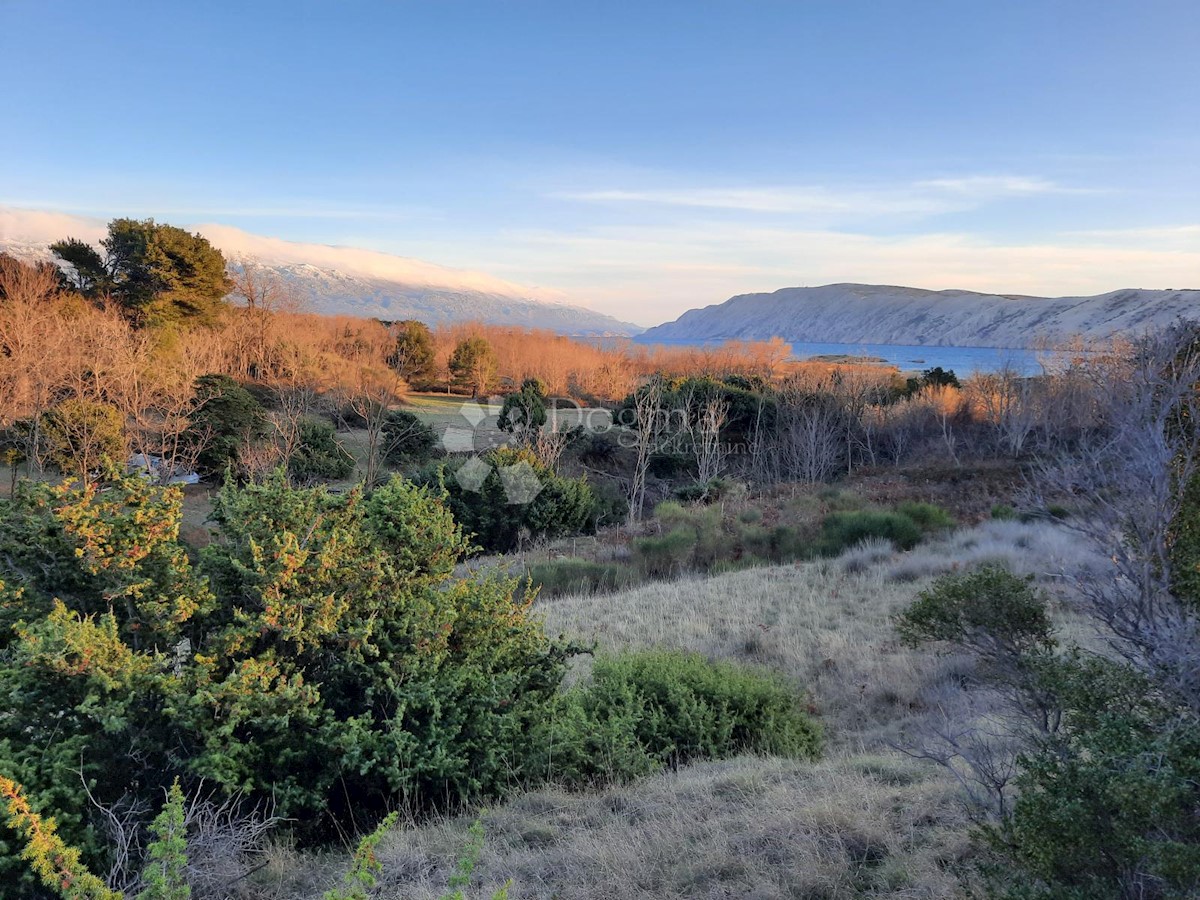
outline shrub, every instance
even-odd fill
[[[574,785],[626,779],[698,759],[726,757],[746,752],[798,757],[816,757],[821,745],[820,729],[802,709],[798,695],[778,677],[731,663],[711,663],[699,655],[672,651],[644,651],[597,658],[590,681],[563,694],[542,740],[550,776]]]
[[[901,549],[910,549],[918,543],[922,536],[922,529],[908,516],[896,512],[874,511],[833,513],[824,520],[819,541],[819,549],[825,555],[836,555],[869,538],[887,539]]]
[[[772,555],[772,532],[763,526],[755,524],[744,524],[738,529],[737,538],[737,544],[741,555],[767,559]]]
[[[649,460],[648,471],[651,475],[664,480],[696,474],[696,464],[694,456],[688,453],[659,452],[652,455]]]
[[[808,558],[813,553],[813,544],[797,527],[785,525],[778,525],[770,531],[770,554],[772,559],[779,562],[786,562],[794,560]]]
[[[387,461],[394,464],[401,464],[429,459],[437,443],[437,434],[426,422],[413,413],[405,410],[393,410],[388,413],[382,428],[383,444]]]
[[[569,478],[558,475],[529,451],[503,447],[472,459],[441,463],[417,475],[416,482],[444,490],[446,502],[455,519],[483,550],[490,552],[507,552],[517,547],[521,539],[551,538],[594,532],[603,507],[585,478]]]
[[[1011,505],[1003,504],[998,504],[991,507],[990,515],[992,519],[1000,521],[1011,521],[1018,519],[1018,513]]]
[[[697,536],[694,530],[685,526],[680,526],[659,537],[646,537],[635,539],[633,543],[635,561],[641,570],[650,577],[668,577],[679,573],[688,567],[697,546]]]
[[[209,474],[221,473],[228,467],[237,465],[241,448],[265,438],[268,430],[268,422],[265,412],[248,391],[228,375],[210,374],[197,378],[194,387],[194,405],[189,417],[188,439],[203,447],[197,458],[198,465]]]
[[[895,512],[912,520],[922,531],[931,532],[952,528],[956,524],[954,520],[946,510],[934,504],[909,501],[905,501],[895,506]]]
[[[839,557],[843,571],[849,574],[860,574],[889,559],[894,555],[895,549],[890,540],[878,538],[868,538],[844,553]]]
[[[1121,900],[1128,897],[1184,898],[1200,896],[1200,819],[1194,814],[1200,803],[1200,720],[1163,702],[1145,678],[1126,664],[1074,653],[1042,668],[1039,688],[1060,698],[1064,727],[1038,741],[1022,758],[1022,770],[1016,779],[1018,792],[1011,814],[985,833],[1003,861],[993,874],[993,895],[1021,900],[1031,897]]]
[[[453,572],[469,545],[438,496],[397,478],[368,494],[292,488],[279,472],[264,484],[222,488],[213,507],[219,533],[194,566],[178,538],[182,494],[130,475],[96,485],[25,483],[12,501],[0,502],[0,694],[10,700],[0,720],[0,773],[25,785],[34,810],[52,812],[63,835],[93,862],[103,863],[99,817],[78,785],[83,777],[97,803],[154,802],[177,775],[245,793],[249,803],[271,799],[282,816],[293,817],[300,840],[322,840],[355,819],[379,817],[400,798],[427,805],[498,794],[513,782],[532,776],[533,731],[554,701],[570,648],[548,641],[515,580],[492,576],[458,580]],[[0,874],[10,878],[17,861],[0,856]]]
[[[43,436],[49,459],[60,471],[84,477],[90,472],[97,470],[106,462],[123,465],[126,457],[126,439],[124,419],[117,408],[109,404],[80,399],[68,399],[51,409],[43,418]]]
[[[329,890],[324,895],[323,900],[369,900],[378,882],[378,877],[382,870],[382,865],[375,854],[379,844],[395,826],[400,815],[394,812],[386,816],[375,829],[360,840],[355,849],[350,866],[342,880],[342,887]]]
[[[574,558],[568,558],[530,566],[529,576],[532,587],[539,590],[540,596],[549,597],[573,594],[606,593],[626,588],[634,582],[634,576],[628,567]]]
[[[1018,577],[1001,566],[988,564],[966,573],[952,573],[941,577],[897,618],[897,631],[906,642],[915,645],[928,641],[942,641],[969,648],[990,660],[1052,650],[1056,644],[1044,597],[1032,587],[1031,579]]]
[[[305,417],[299,421],[297,447],[287,462],[289,475],[298,483],[310,484],[323,480],[338,480],[348,478],[353,471],[355,463],[353,458],[338,441],[333,426],[325,420]]]
[[[154,837],[147,849],[146,862],[142,874],[143,887],[137,900],[190,900],[191,890],[185,877],[188,865],[184,797],[177,778],[169,789],[166,802],[159,814],[150,825],[149,830]]]
[[[505,398],[496,424],[499,429],[506,432],[524,436],[541,429],[547,423],[546,398],[546,388],[537,378],[526,378],[518,391],[508,394]]]
[[[609,432],[601,432],[585,431],[580,435],[577,452],[580,459],[585,463],[594,467],[605,467],[610,466],[616,461],[621,448],[616,436]]]
[[[678,487],[673,491],[673,495],[676,499],[686,502],[700,502],[711,503],[728,498],[731,495],[744,495],[746,491],[745,485],[741,482],[719,476],[706,482],[689,484]]]

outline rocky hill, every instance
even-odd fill
[[[637,338],[644,342],[704,342],[734,339],[759,340],[778,336],[790,342],[814,342],[1020,348],[1033,347],[1041,340],[1059,341],[1078,335],[1100,340],[1118,334],[1133,334],[1186,317],[1200,317],[1200,289],[1125,289],[1095,296],[1050,298],[1018,295],[998,295],[959,290],[936,291],[905,287],[845,283],[736,296],[721,304],[688,311],[674,321],[648,329]]]

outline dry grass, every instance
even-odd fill
[[[1094,563],[1070,534],[1047,523],[989,522],[975,528],[963,529],[907,553],[884,553],[879,546],[853,549],[839,559],[753,569],[712,577],[653,583],[611,595],[556,598],[538,604],[549,631],[595,641],[604,649],[631,646],[670,646],[696,651],[712,658],[732,659],[770,667],[795,679],[799,688],[807,690],[836,747],[877,748],[944,698],[947,687],[958,683],[960,661],[902,647],[894,636],[891,618],[939,573],[988,561],[1002,561],[1019,573],[1035,573],[1052,592],[1058,588],[1056,573]]]
[[[965,851],[961,819],[943,817],[954,806],[951,788],[921,770],[872,757],[815,766],[776,760],[740,759],[694,767],[640,781],[635,785],[580,796],[545,790],[522,795],[484,818],[488,838],[475,883],[488,889],[512,878],[511,896],[525,898],[807,897],[828,898],[866,894],[885,897],[953,897],[958,889],[955,874]],[[436,898],[448,875],[447,862],[462,843],[462,821],[399,833],[380,856],[389,875],[383,897]]]
[[[933,770],[899,757],[861,755],[814,764],[772,759],[742,758],[698,765],[641,780],[635,784],[577,795],[553,789],[528,792],[481,816],[487,837],[468,897],[486,897],[510,879],[512,898],[841,898],[845,897],[946,898],[960,897],[970,851],[965,834],[967,822],[954,787]],[[466,841],[469,818],[462,817],[398,829],[378,850],[383,869],[378,897],[388,900],[440,898]],[[339,862],[279,851],[257,880],[259,898],[316,897],[338,878]]]
[[[580,794],[545,788],[520,795],[481,815],[487,836],[470,896],[486,896],[510,878],[512,898],[888,897],[893,898],[951,898],[964,896],[970,869],[967,814],[957,785],[945,771],[891,749],[894,741],[948,709],[962,709],[963,660],[910,651],[895,640],[890,619],[941,571],[996,558],[1056,589],[1053,573],[1094,563],[1064,531],[1046,523],[991,522],[945,536],[904,555],[877,545],[834,560],[748,570],[711,578],[652,584],[607,596],[559,598],[538,604],[549,630],[596,641],[601,647],[670,646],[772,667],[806,690],[829,735],[828,754],[819,764],[753,757],[698,764],[626,785]],[[469,816],[411,825],[389,837],[379,849],[383,870],[380,898],[439,898],[465,843]],[[255,882],[259,898],[316,897],[333,883],[345,861],[335,855],[319,858],[281,851]],[[1073,624],[1064,606],[1058,607],[1060,620]],[[910,573],[898,580],[894,571],[905,564]]]

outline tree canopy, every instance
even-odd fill
[[[389,362],[405,381],[411,384],[417,384],[431,380],[434,375],[436,359],[432,333],[425,323],[414,320],[404,320],[395,324],[392,329],[396,336],[396,344]]]
[[[495,379],[497,362],[495,354],[490,344],[485,338],[476,336],[465,339],[456,346],[449,361],[449,370],[455,384],[461,387],[470,387],[474,397],[487,392]]]
[[[110,297],[118,301],[133,319],[140,323],[156,323],[187,319],[209,321],[218,314],[223,299],[232,289],[223,255],[206,238],[174,226],[157,223],[152,219],[141,220],[118,218],[109,222],[107,236],[102,242],[103,255],[88,243],[69,237],[50,245],[56,256],[73,267],[75,287],[86,296],[93,298]]]

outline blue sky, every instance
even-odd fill
[[[872,281],[1036,293],[1088,293],[1125,286],[1200,287],[1200,3],[1183,0],[812,2],[386,2],[77,2],[0,0],[0,69],[5,95],[0,160],[0,205],[106,216],[130,214],[183,224],[218,222],[285,239],[373,248],[561,290],[577,301],[647,325],[741,292],[834,281]]]

